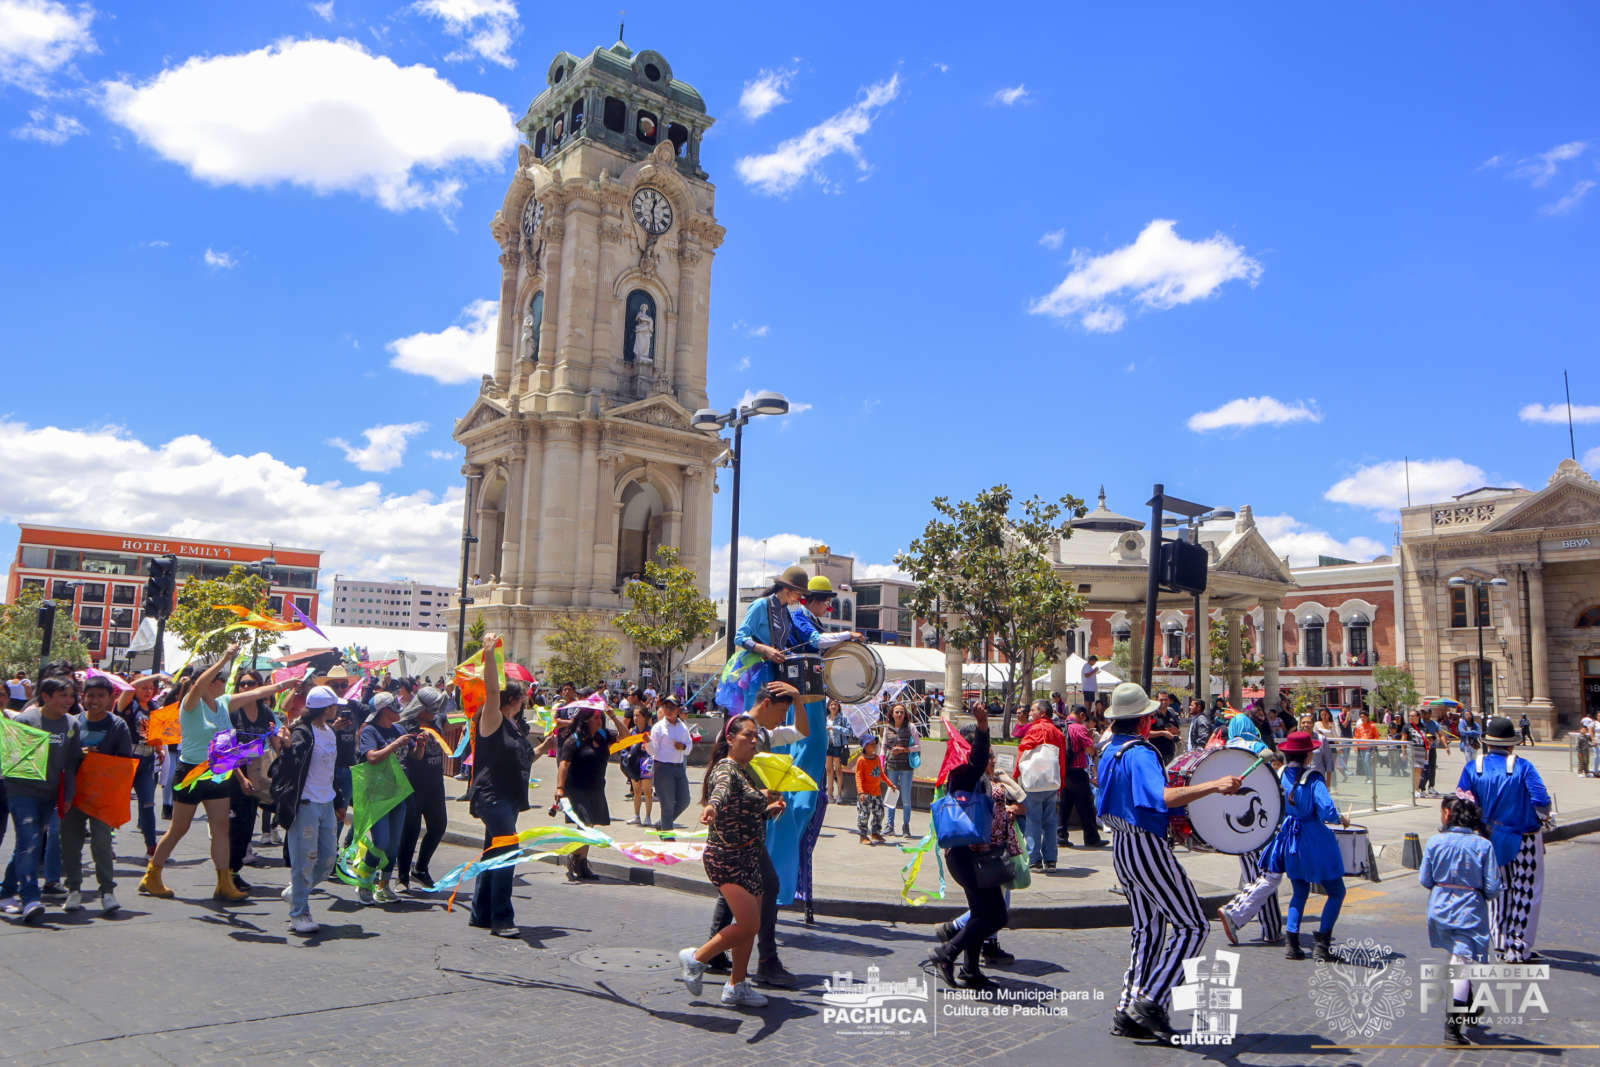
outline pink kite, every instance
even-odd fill
[[[325,639],[328,639],[326,634],[317,627],[298,607],[293,600],[286,598],[285,602],[287,606],[291,608],[296,621],[300,622],[306,627]]]
[[[134,687],[119,676],[98,670],[91,666],[86,668],[85,679],[102,678],[107,678],[117,692],[130,692]]]

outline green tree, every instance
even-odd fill
[[[1224,619],[1211,619],[1210,623],[1209,644],[1209,665],[1212,672],[1221,675],[1226,675],[1228,656],[1227,626]],[[1240,637],[1241,674],[1259,674],[1263,668],[1262,660],[1254,658],[1253,642],[1248,631],[1241,626]]]
[[[1083,501],[1068,495],[1053,503],[1034,497],[1018,503],[1009,487],[1003,484],[980,492],[976,500],[953,503],[943,496],[931,501],[937,516],[895,561],[918,584],[909,602],[916,615],[931,619],[943,613],[946,639],[982,659],[990,643],[1006,660],[1004,735],[1009,736],[1011,717],[1019,699],[1031,700],[1033,663],[1050,654],[1084,609],[1085,602],[1056,576],[1051,562],[1053,541],[1070,536],[1070,519],[1085,513]]]
[[[8,678],[19,672],[36,677],[41,665],[41,651],[43,632],[37,622],[37,607],[44,599],[42,591],[35,587],[24,587],[14,603],[0,605],[0,668]],[[89,665],[89,652],[80,640],[70,605],[60,605],[55,616],[50,660],[68,660],[76,669]]]
[[[1413,676],[1409,670],[1401,666],[1379,665],[1373,669],[1376,710],[1388,710],[1403,714],[1420,705],[1421,698]]]
[[[1312,714],[1314,722],[1318,710],[1323,706],[1323,689],[1311,680],[1301,680],[1292,691],[1292,704],[1293,712],[1297,720],[1303,714]]]
[[[552,687],[569,681],[579,688],[599,687],[617,667],[616,660],[619,644],[616,638],[597,632],[594,618],[585,615],[563,614],[552,619],[556,631],[548,640],[550,655],[544,666],[546,685]]]
[[[235,614],[217,609],[213,605],[235,604],[265,614],[270,600],[268,582],[242,565],[235,565],[224,579],[188,580],[179,591],[165,629],[179,636],[182,646],[197,657],[220,654],[242,635],[237,631],[215,633],[221,628],[240,619]],[[257,655],[261,646],[271,643],[271,636],[258,629],[244,632],[250,656]]]
[[[656,659],[663,691],[671,687],[675,654],[714,631],[717,623],[715,603],[700,593],[697,574],[680,563],[677,547],[661,546],[653,559],[645,561],[643,580],[634,578],[625,585],[624,594],[633,606],[615,619],[616,624],[638,647]]]
[[[483,648],[483,640],[487,631],[486,624],[481,615],[469,625],[467,632],[467,640],[463,643],[462,659],[465,660],[470,658]]]
[[[1111,662],[1125,679],[1131,677],[1132,656],[1130,640],[1123,639],[1114,641]]]

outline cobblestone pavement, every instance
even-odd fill
[[[785,963],[804,978],[802,990],[776,994],[765,1010],[737,1011],[717,1006],[715,979],[695,998],[675,979],[675,949],[702,940],[710,911],[708,900],[621,882],[570,885],[545,865],[524,866],[515,896],[522,940],[503,941],[467,927],[464,911],[419,898],[385,908],[361,908],[344,886],[312,898],[325,935],[305,941],[287,932],[286,905],[275,896],[288,873],[279,867],[255,868],[256,898],[242,907],[223,908],[208,901],[201,826],[168,869],[180,899],[160,902],[136,896],[134,864],[121,863],[123,915],[105,920],[95,908],[69,917],[53,909],[43,929],[0,923],[0,1059],[14,1063],[349,1063],[359,1057],[410,1063],[508,1058],[549,1063],[607,1064],[724,1062],[969,1064],[1001,1057],[1013,1064],[1056,1064],[1079,1053],[1134,1065],[1204,1059],[1250,1065],[1600,1063],[1600,1049],[1516,1051],[1529,1043],[1600,1045],[1600,971],[1591,918],[1600,912],[1600,839],[1553,844],[1540,940],[1552,970],[1542,989],[1550,1014],[1488,1031],[1494,1050],[1316,1048],[1347,1038],[1320,1015],[1310,993],[1316,966],[1283,960],[1281,949],[1244,944],[1240,951],[1238,1036],[1231,1046],[1173,1049],[1113,1038],[1105,1031],[1127,954],[1125,929],[1009,931],[1002,941],[1019,962],[995,974],[1008,988],[1005,1000],[965,1000],[937,989],[930,1000],[889,1002],[911,1013],[885,1026],[838,1017],[823,1000],[823,980],[840,970],[861,981],[874,966],[885,983],[928,978],[919,966],[930,942],[928,928],[827,920],[809,928],[786,912],[779,933]],[[1421,916],[1426,896],[1412,881],[1353,887],[1336,938],[1372,938],[1395,949],[1412,975],[1439,955],[1428,949]],[[1422,1011],[1413,995],[1392,1028],[1370,1040],[1386,1046],[1436,1044],[1442,1035],[1438,1010]],[[452,848],[435,861],[438,871],[468,855]],[[1204,952],[1228,946],[1215,924]],[[889,1030],[891,1044],[859,1031]]]

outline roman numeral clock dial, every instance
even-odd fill
[[[637,191],[632,200],[633,215],[636,221],[650,236],[659,236],[665,233],[671,226],[673,219],[672,207],[666,196],[657,189],[646,186]]]

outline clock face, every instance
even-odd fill
[[[542,220],[544,212],[543,206],[535,198],[530,198],[525,207],[523,215],[522,224],[524,235],[530,240],[534,239],[535,235]]]
[[[647,232],[653,235],[663,234],[670,228],[673,218],[672,208],[667,198],[659,190],[647,186],[637,191],[632,200],[634,218]]]

